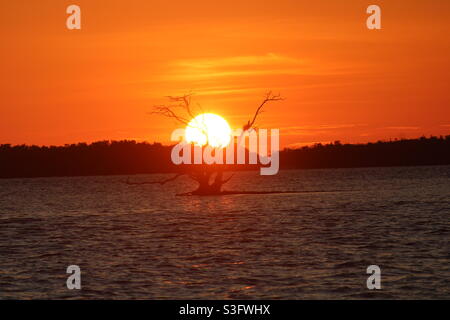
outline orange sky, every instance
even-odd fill
[[[269,106],[259,120],[260,127],[280,128],[282,147],[338,140],[345,142],[366,142],[380,139],[417,137],[423,135],[450,134],[449,84],[450,28],[450,0],[371,1],[299,0],[232,0],[222,1],[200,0],[129,0],[125,1],[87,0],[60,0],[22,1],[4,0],[1,5],[0,18],[1,49],[0,54],[0,143],[60,144],[107,139],[131,139],[168,142],[171,131],[177,127],[173,121],[148,114],[152,106],[164,102],[163,96],[195,92],[195,100],[206,110],[224,116],[233,127],[242,126],[250,117],[268,88],[281,93],[287,100]],[[66,6],[77,3],[82,9],[82,30],[66,30]],[[365,9],[371,4],[378,4],[382,10],[382,30],[367,30]]]

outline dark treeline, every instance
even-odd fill
[[[390,141],[379,141],[375,143],[359,144],[342,144],[338,141],[327,145],[317,144],[311,147],[305,147],[298,149],[285,149],[280,156],[281,168],[338,168],[386,166],[409,166],[432,165],[446,165],[450,164],[450,135],[443,137],[433,137],[428,138],[424,137],[417,139],[406,139]]]
[[[146,142],[126,141],[102,141],[89,144],[81,143],[62,146],[45,147],[20,145],[12,146],[8,144],[0,145],[0,178],[27,177],[102,175],[175,172],[181,167],[173,165],[170,158],[171,146],[164,146],[158,143],[151,144]],[[363,144],[342,144],[338,141],[330,144],[318,144],[297,149],[285,149],[280,154],[280,169],[305,168],[335,168],[381,166],[440,165],[450,164],[450,136],[392,141]],[[249,166],[231,166],[231,169],[249,169]]]
[[[45,147],[20,145],[16,146],[6,145],[0,145],[0,178],[17,177],[73,176],[100,175],[127,174],[167,172],[171,171],[170,164],[170,148],[160,144],[138,143],[134,141],[101,141],[90,144],[82,143],[60,146]]]

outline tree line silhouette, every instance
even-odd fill
[[[0,145],[0,178],[105,175],[130,175],[134,174],[179,172],[180,166],[173,165],[170,157],[172,146],[165,146],[159,143],[152,143],[125,140],[121,141],[100,141],[89,144],[85,143],[72,144],[63,146],[42,146],[14,145],[6,144]],[[443,137],[423,137],[416,139],[406,139],[363,144],[343,144],[338,141],[328,144],[317,144],[294,149],[285,149],[280,152],[280,169],[340,168],[382,166],[444,165],[450,164],[450,135]],[[240,170],[259,169],[257,165],[227,165],[225,170]]]

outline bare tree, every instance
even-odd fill
[[[223,177],[223,169],[216,168],[212,169],[207,167],[202,166],[196,170],[191,167],[185,172],[175,174],[172,178],[155,181],[145,182],[131,182],[127,179],[126,183],[131,185],[154,184],[159,184],[163,185],[168,182],[176,180],[180,176],[186,175],[199,184],[196,190],[182,195],[202,195],[221,194],[221,187],[231,179],[233,175],[225,179]],[[193,119],[199,114],[204,112],[198,104],[199,112],[195,112],[191,106],[192,93],[180,96],[166,96],[169,100],[169,104],[165,105],[155,105],[151,114],[155,114],[174,119],[185,126],[189,126],[192,119]],[[242,128],[241,138],[247,132],[255,128],[255,125],[258,115],[263,112],[263,107],[268,103],[283,100],[280,94],[274,94],[270,91],[266,94],[264,99],[257,108],[252,119],[247,122]],[[201,124],[196,123],[196,128],[200,129],[208,139],[208,137],[205,126]],[[214,175],[213,183],[209,182]]]

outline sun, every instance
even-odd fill
[[[185,138],[188,143],[193,143],[199,146],[203,146],[207,144],[214,148],[224,148],[230,143],[231,137],[231,128],[225,119],[218,115],[211,113],[205,113],[197,116],[190,121],[185,130]]]

